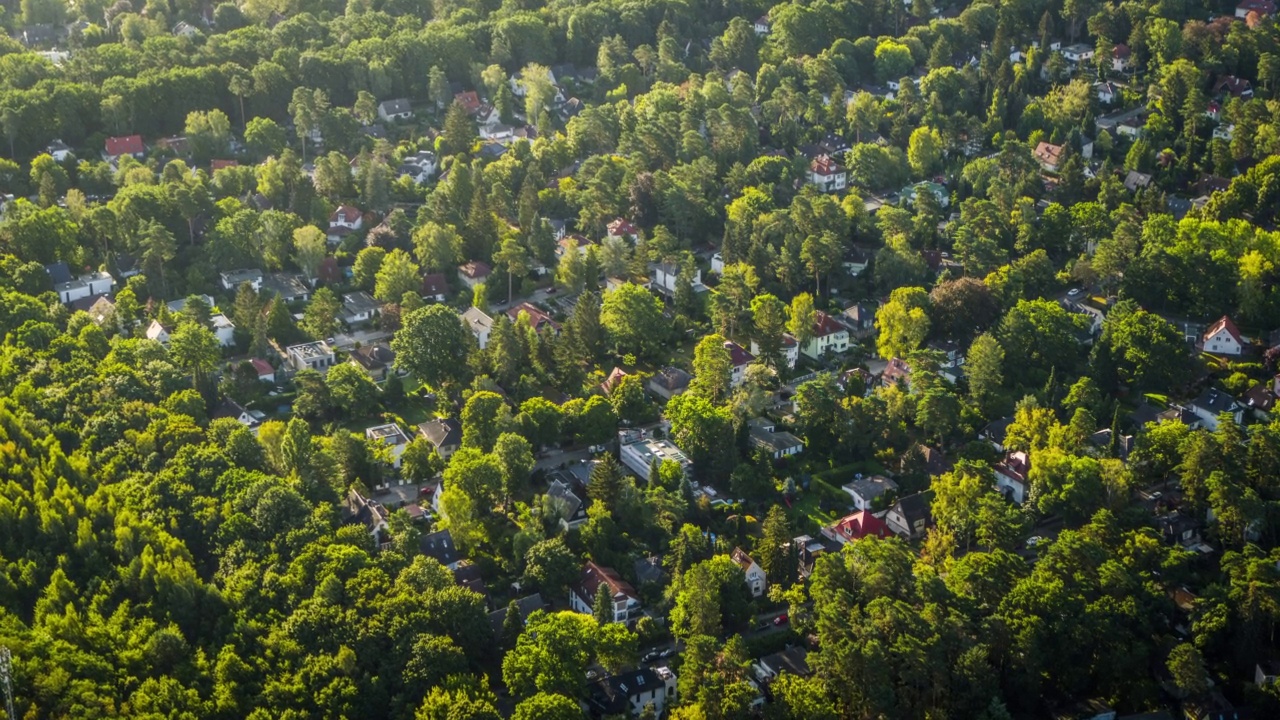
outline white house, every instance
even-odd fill
[[[843,190],[847,187],[847,170],[830,156],[825,154],[821,154],[812,160],[809,165],[808,178],[809,183],[817,188],[822,192],[835,192]]]
[[[660,293],[672,298],[675,294],[681,268],[676,264],[668,262],[655,264],[652,268],[652,280],[650,287]],[[705,292],[707,289],[701,278],[701,269],[695,267],[691,285],[695,293]]]
[[[1234,138],[1235,125],[1231,123],[1226,123],[1215,128],[1213,132],[1213,138],[1229,142]]]
[[[46,151],[56,162],[61,163],[65,161],[72,156],[72,148],[59,139],[55,139],[46,147]]]
[[[1074,64],[1078,64],[1092,60],[1095,55],[1095,48],[1086,44],[1081,43],[1077,43],[1068,46],[1061,51],[1066,60]]]
[[[1020,505],[1024,503],[1029,495],[1029,485],[1028,474],[1030,469],[1029,458],[1026,452],[1019,451],[1008,454],[994,469],[996,486],[1010,499]]]
[[[1113,104],[1120,100],[1122,96],[1122,87],[1116,83],[1109,81],[1095,83],[1094,87],[1095,93],[1100,103],[1107,105]]]
[[[492,273],[492,269],[488,264],[481,261],[470,261],[458,267],[458,275],[461,281],[469,288],[474,288],[478,285],[485,282]]]
[[[339,312],[340,319],[348,325],[352,325],[372,320],[378,313],[381,307],[381,303],[371,296],[368,292],[362,290],[342,295],[342,308]]]
[[[644,437],[635,431],[619,433],[619,459],[642,480],[648,481],[651,466],[655,461],[660,464],[668,460],[678,463],[683,469],[686,475],[692,471],[692,463],[683,452],[667,440]]]
[[[398,98],[381,102],[378,106],[377,111],[379,118],[386,122],[401,121],[410,119],[414,116],[407,98]]]
[[[363,228],[363,215],[359,209],[349,205],[341,205],[330,214],[327,236],[329,242],[339,242],[347,235]]]
[[[1117,44],[1113,47],[1112,54],[1112,71],[1120,73],[1126,72],[1131,66],[1131,49],[1126,44]]]
[[[158,342],[163,345],[167,346],[169,342],[172,329],[171,327],[167,327],[158,321],[153,319],[149,324],[145,332],[145,338]]]
[[[772,459],[777,460],[797,454],[804,450],[804,442],[791,433],[783,431],[777,431],[776,426],[772,421],[759,416],[748,421],[748,431],[750,441],[753,447],[763,449]]]
[[[1243,406],[1230,395],[1213,387],[1208,387],[1197,398],[1187,405],[1187,409],[1193,414],[1200,425],[1206,429],[1213,431],[1217,430],[1219,426],[1218,418],[1220,414],[1225,413],[1229,414],[1235,423],[1240,424],[1243,420]]]
[[[1219,355],[1240,356],[1243,352],[1247,344],[1232,320],[1228,316],[1224,316],[1209,327],[1202,337],[1201,342],[1203,351]]]
[[[676,703],[677,681],[675,673],[665,666],[650,668],[644,667],[602,678],[590,686],[587,703],[590,707],[592,717],[637,717],[644,714],[646,707],[652,706],[654,713],[653,717],[663,717],[666,705]]]
[[[849,332],[845,326],[823,311],[816,311],[812,337],[801,350],[807,357],[818,359],[829,353],[840,353],[845,351],[849,344]]]
[[[406,156],[401,163],[397,171],[400,176],[408,176],[416,183],[420,184],[425,182],[435,174],[438,168],[438,159],[434,152],[423,150],[412,155]]]
[[[876,501],[881,497],[898,491],[899,487],[895,481],[881,475],[858,476],[842,486],[842,490],[850,495],[857,510],[862,511],[871,511]]]
[[[406,433],[396,423],[391,423],[367,428],[365,432],[366,439],[373,442],[380,442],[390,447],[392,466],[398,470],[401,466],[401,457],[410,440]],[[402,479],[399,484],[405,484],[410,482],[406,479]]]
[[[248,283],[256,291],[261,291],[264,275],[261,270],[253,269],[237,269],[225,271],[220,273],[220,280],[222,285],[225,290],[232,291],[237,290],[241,284]]]
[[[799,352],[799,347],[795,338],[788,334],[784,334],[782,338],[782,347],[781,347],[783,362],[790,369],[794,369],[798,360]],[[750,352],[757,357],[761,355],[760,347],[757,341],[753,339],[750,345]]]
[[[68,304],[81,299],[108,293],[114,284],[114,279],[110,274],[104,271],[91,272],[61,283],[56,283],[54,289],[63,303]]]
[[[732,561],[743,569],[747,585],[751,592],[752,597],[758,598],[763,596],[767,589],[767,581],[766,574],[754,559],[739,547],[734,547],[731,556]]]
[[[235,325],[225,314],[219,313],[211,316],[210,321],[210,325],[213,332],[222,347],[229,347],[235,344],[234,335]]]
[[[1236,6],[1234,14],[1236,18],[1242,19],[1246,19],[1250,12],[1255,12],[1260,18],[1265,18],[1275,14],[1277,8],[1276,3],[1272,0],[1243,0]]]
[[[296,371],[311,369],[324,373],[335,364],[335,354],[328,344],[324,340],[290,346],[285,350],[286,362]]]
[[[470,307],[461,314],[461,318],[477,339],[479,348],[483,350],[487,347],[488,340],[493,327],[493,319],[481,310],[475,307]]]
[[[746,369],[755,359],[755,357],[733,341],[725,341],[724,346],[730,357],[731,364],[730,387],[738,387],[744,381]]]
[[[582,570],[579,578],[570,588],[569,598],[571,609],[582,614],[592,614],[596,598],[600,588],[604,587],[612,606],[612,621],[624,623],[641,616],[641,600],[633,587],[619,576],[616,571],[588,561]]]
[[[767,15],[763,15],[756,19],[753,25],[753,30],[757,36],[767,36],[771,31],[771,22]]]

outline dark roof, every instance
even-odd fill
[[[581,498],[575,491],[573,478],[564,473],[557,473],[548,487],[547,496],[563,506],[561,510],[565,520],[570,522],[586,518],[585,506]]]
[[[461,559],[449,529],[423,535],[419,539],[419,550],[424,555],[435,559],[443,565],[447,566],[457,562]]]
[[[395,358],[395,353],[390,347],[380,344],[372,344],[355,349],[351,353],[351,359],[367,370],[376,370],[385,368],[391,365]]]
[[[538,610],[544,609],[547,605],[539,593],[534,594],[515,600],[516,605],[523,622],[527,622],[529,615]],[[495,637],[500,639],[508,610],[505,606],[491,612],[488,616]]]
[[[604,714],[609,715],[629,713],[629,697],[663,686],[662,681],[655,670],[648,668],[634,670],[604,678],[591,685],[589,703]]]
[[[809,676],[812,672],[807,662],[807,652],[804,648],[792,646],[780,651],[760,658],[758,662],[765,666],[775,674],[779,674],[784,671],[794,675]]]
[[[652,377],[651,382],[662,388],[672,391],[687,388],[692,378],[690,374],[679,368],[669,366],[663,368]]]
[[[399,98],[388,100],[381,103],[379,107],[384,113],[389,114],[407,113],[411,110],[409,101],[405,98]]]
[[[73,277],[68,266],[65,262],[59,262],[44,266],[49,275],[53,285],[57,285],[69,282],[73,279]]]
[[[457,584],[481,595],[487,596],[487,589],[485,585],[482,572],[478,566],[466,560],[462,561],[458,568],[453,571],[454,579]]]
[[[1236,400],[1229,394],[1212,387],[1208,387],[1192,402],[1193,406],[1213,414],[1225,412],[1233,412],[1238,409]]]
[[[998,419],[988,424],[982,431],[983,436],[994,442],[1003,445],[1009,427],[1015,419],[1011,416],[1002,418]]]
[[[660,559],[656,556],[651,556],[639,559],[634,562],[634,569],[637,581],[642,584],[651,583],[657,583],[661,582],[664,572]]]
[[[461,445],[462,429],[460,422],[451,418],[438,419],[423,423],[418,426],[419,433],[438,449],[442,447]]]
[[[911,527],[917,520],[931,520],[931,505],[934,491],[930,490],[900,498],[895,504],[898,511],[905,519]]]

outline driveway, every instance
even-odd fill
[[[339,333],[334,335],[334,348],[344,352],[351,352],[357,345],[364,346],[382,340],[386,340],[392,337],[392,333],[379,329],[371,329],[369,330],[358,330],[347,333]]]

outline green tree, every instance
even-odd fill
[[[188,321],[180,325],[170,336],[169,353],[176,365],[191,374],[195,388],[202,391],[209,390],[209,375],[216,367],[221,355],[220,345],[213,333],[201,324]]]
[[[367,291],[375,291],[376,282],[387,254],[383,248],[374,246],[361,249],[357,255],[353,267],[353,281],[356,286]]]
[[[342,308],[341,303],[333,292],[327,287],[320,287],[313,295],[305,310],[301,326],[312,338],[323,339],[331,337],[338,328],[338,314]]]
[[[878,353],[886,359],[907,357],[922,345],[929,332],[930,324],[928,313],[928,295],[922,287],[905,287],[893,290],[888,301],[876,312],[875,325],[878,332],[876,341]]]
[[[418,265],[414,263],[408,253],[400,249],[395,249],[386,255],[377,272],[375,282],[374,297],[387,303],[395,303],[400,301],[406,293],[416,293],[421,286],[422,282]]]
[[[600,313],[600,321],[615,348],[620,352],[631,352],[644,357],[654,357],[665,338],[667,323],[663,318],[661,302],[647,290],[640,286],[627,283],[605,294]]]
[[[992,400],[997,396],[1003,384],[1004,350],[996,339],[988,333],[983,333],[973,341],[966,356],[965,370],[968,381],[970,398],[982,408],[990,408]]]
[[[730,390],[733,365],[727,339],[718,334],[712,334],[701,339],[694,350],[693,364],[694,378],[690,385],[690,390],[705,397],[713,403],[723,402],[727,398]]]
[[[418,378],[432,386],[460,382],[466,375],[466,360],[474,339],[454,311],[444,305],[430,305],[402,315],[402,326],[396,333],[391,344],[396,356],[394,363],[396,368],[412,373]]]
[[[569,697],[564,695],[544,693],[538,693],[518,703],[512,716],[513,720],[581,720],[583,714],[578,704]]]

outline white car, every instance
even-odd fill
[[[1067,293],[1069,297],[1078,297],[1081,293],[1081,288],[1072,288]]]
[[[1046,541],[1047,539],[1042,536],[1033,536],[1028,538],[1025,543],[1028,548],[1033,548]]]

